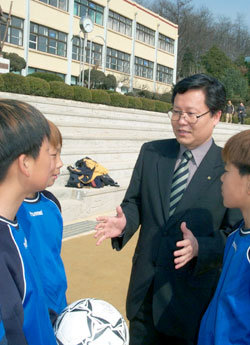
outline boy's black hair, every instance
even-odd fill
[[[226,104],[226,93],[225,88],[222,83],[217,80],[217,79],[212,77],[205,74],[197,74],[190,76],[181,80],[174,86],[172,96],[172,103],[173,105],[176,94],[183,94],[188,91],[194,89],[199,90],[203,90],[205,94],[205,102],[211,112],[212,115],[219,111],[224,109]]]
[[[34,107],[24,102],[10,99],[0,99],[0,182],[3,181],[11,164],[22,154],[26,154],[36,158],[39,154],[42,143],[46,136],[49,140],[50,132],[48,123],[46,119],[40,111]]]

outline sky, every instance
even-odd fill
[[[214,15],[215,19],[219,16],[223,16],[228,17],[234,22],[235,22],[238,12],[244,18],[243,21],[250,31],[250,0],[192,0],[191,5],[192,5],[194,9],[199,9],[202,7],[207,7],[211,12]],[[148,2],[153,2],[158,0],[148,0]],[[174,0],[171,1],[175,2]]]
[[[250,0],[192,0],[192,4],[196,10],[203,6],[207,7],[212,13],[215,17],[220,16],[222,15],[230,18],[233,22],[236,20],[237,14],[238,14],[242,15],[244,23],[248,26],[250,32]]]

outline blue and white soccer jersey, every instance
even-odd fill
[[[0,244],[0,251],[1,255],[0,260],[0,304],[3,322],[7,340],[10,345],[56,345],[56,341],[50,319],[42,286],[36,264],[29,250],[27,241],[22,228],[17,222],[12,222],[0,217],[0,229],[1,233]]]
[[[0,345],[7,345],[6,334],[5,336],[5,331],[2,319],[1,312],[0,314]]]
[[[202,319],[199,335],[198,345],[250,345],[250,325],[249,321],[250,311],[250,229],[244,229],[243,224],[241,226],[228,237],[225,250],[224,257],[223,268],[215,294],[209,305],[207,310]]]
[[[49,191],[44,191],[37,194],[35,198],[31,199],[25,199],[18,211],[17,218],[24,229],[30,250],[39,269],[39,271],[47,301],[48,308],[58,314],[67,306],[66,297],[67,281],[64,266],[60,255],[61,250],[63,227],[63,223],[58,200]]]

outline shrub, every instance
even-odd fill
[[[25,59],[19,56],[18,54],[14,53],[8,53],[4,52],[3,55],[3,57],[10,60],[10,72],[19,72],[26,67],[26,63]]]
[[[142,104],[141,99],[136,97],[130,96],[126,96],[128,99],[128,106],[129,108],[140,109],[142,108]]]
[[[164,94],[160,95],[160,100],[164,102],[170,103],[171,105],[172,94],[170,93],[162,93]]]
[[[232,119],[232,123],[238,124],[239,121],[237,113],[235,114],[234,114]]]
[[[125,96],[121,94],[117,93],[112,93],[110,94],[111,104],[112,106],[121,107],[128,107],[128,98]]]
[[[104,82],[106,77],[104,73],[104,72],[94,69],[93,68],[90,72],[90,88],[93,89],[102,89],[103,87]],[[84,81],[87,86],[88,84],[89,71],[88,69],[84,71]]]
[[[130,91],[128,92],[124,95],[129,96],[137,97],[137,96],[136,92],[132,91],[133,92]]]
[[[115,93],[116,95],[117,92],[113,90],[106,90],[105,88],[105,92],[109,94],[114,94]]]
[[[104,80],[103,87],[108,90],[113,89],[115,90],[116,88],[117,83],[116,78],[114,75],[110,74],[108,74],[105,78]]]
[[[90,90],[84,87],[80,86],[73,86],[74,96],[74,100],[78,101],[87,102],[91,102],[92,100],[92,95]]]
[[[250,125],[250,117],[248,117],[244,119],[244,124]],[[237,121],[237,123],[238,123],[238,122]]]
[[[28,83],[26,78],[20,75],[12,73],[4,73],[6,74],[2,74],[2,76],[4,83],[4,91],[8,92],[24,94],[29,94],[30,92],[30,88],[29,83]]]
[[[137,93],[138,96],[140,97],[149,98],[147,99],[152,99],[153,97],[153,93],[147,90],[139,90]]]
[[[39,96],[43,96],[45,97],[49,95],[50,90],[50,86],[48,82],[44,80],[39,78],[29,77],[30,78],[26,78],[26,82],[29,84],[30,90],[30,94],[33,95]]]
[[[220,121],[223,122],[225,122],[226,117],[224,112],[223,114],[222,112],[221,118],[220,116]]]
[[[155,103],[155,111],[160,112],[167,113],[171,108],[171,104],[164,102],[156,100]]]
[[[152,99],[157,100],[161,100],[161,94],[155,93],[152,94]]]
[[[74,91],[72,87],[64,83],[57,81],[53,81],[49,82],[50,86],[50,91],[49,96],[51,97],[67,99],[74,99]]]
[[[110,95],[106,92],[102,90],[91,90],[92,96],[92,102],[95,103],[105,104],[110,105],[111,102]]]
[[[53,81],[57,81],[65,83],[64,82],[64,81],[60,76],[53,73],[43,72],[35,72],[33,73],[28,75],[27,77],[34,77],[46,80],[48,82]]]
[[[140,109],[151,111],[155,111],[155,101],[147,98],[142,98],[141,96],[142,108]]]
[[[0,91],[4,91],[4,79],[2,78],[2,74],[0,74]]]

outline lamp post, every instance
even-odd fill
[[[80,54],[79,59],[80,57],[79,72],[79,85],[82,86],[84,85],[84,70],[85,52],[85,47],[86,38],[87,38],[86,34],[84,34],[83,43],[82,45],[81,32],[81,30],[79,34],[80,44]],[[82,46],[83,44],[83,48]]]
[[[93,31],[94,27],[94,24],[91,18],[87,15],[80,18],[79,27],[80,25],[80,30],[81,30],[79,34],[80,40],[80,68],[79,81],[79,85],[83,86],[84,84],[84,67],[85,57],[87,38],[87,34]],[[82,51],[82,42],[80,34],[82,31],[84,35],[83,54]]]
[[[88,89],[90,89],[91,73],[90,66],[92,58],[92,45],[93,39],[97,38],[101,38],[103,40],[104,44],[105,47],[106,43],[106,40],[104,39],[105,38],[99,35],[97,35],[91,40],[90,41],[90,47],[89,62],[88,80]],[[104,55],[104,52],[103,53]]]

